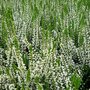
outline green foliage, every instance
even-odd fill
[[[43,90],[43,89],[42,85],[38,83],[37,86],[37,90]]]
[[[86,18],[84,13],[83,13],[81,14],[80,15],[80,20],[79,24],[80,28],[84,27],[86,24],[86,19],[85,21]]]
[[[90,69],[88,65],[89,63],[90,38],[89,35],[90,30],[89,29],[89,24],[90,16],[89,18],[90,1],[88,0],[73,0],[69,1],[63,0],[1,0],[0,7],[0,61],[0,90],[32,90],[85,90],[90,89],[89,84],[90,86]],[[85,66],[82,65],[84,64]]]
[[[81,86],[80,84],[79,90],[86,90],[84,89],[88,90],[90,87],[89,88],[90,80],[90,69],[89,65],[84,64],[82,70],[82,79]]]
[[[80,86],[82,80],[81,79],[79,75],[75,72],[76,73],[72,74],[71,78],[71,82],[73,86],[73,90],[78,90]]]
[[[39,11],[35,3],[34,6],[32,13],[32,21],[36,20],[39,14]]]
[[[15,36],[13,42],[13,43],[15,47],[15,49],[16,47],[18,51],[19,49],[19,45],[18,40]]]
[[[26,78],[27,82],[30,82],[30,70],[28,69],[27,73],[27,77]]]
[[[84,36],[81,34],[79,37],[79,46],[82,46],[84,42]]]
[[[27,53],[24,53],[22,56],[24,64],[25,64],[27,70],[29,67],[29,61]]]
[[[63,7],[64,13],[67,14],[68,14],[69,10],[68,9],[68,4],[64,4]]]

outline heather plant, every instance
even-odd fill
[[[90,20],[89,22],[90,17],[89,12],[90,14],[90,1],[88,0],[67,0],[69,1],[63,0],[10,0],[0,0],[1,1],[0,6],[0,90],[89,90],[90,88],[89,84],[90,84],[90,51],[90,32],[89,28]]]

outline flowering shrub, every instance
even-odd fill
[[[90,65],[89,67],[90,61],[90,32],[89,28],[90,20],[90,14],[89,16],[90,10],[90,4],[89,6],[90,1],[88,0],[68,0],[70,1],[62,0],[18,0],[1,0],[0,9],[0,21],[1,19],[0,26],[0,90],[89,90],[90,88]]]

